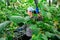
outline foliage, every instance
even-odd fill
[[[6,21],[6,22],[0,24],[0,33],[9,23],[10,25],[10,21]]]
[[[56,37],[60,39],[59,36],[60,38],[60,29],[59,31],[60,28],[60,24],[59,26],[60,22],[60,7],[58,8],[55,7],[55,4],[51,5],[53,6],[48,6],[48,2],[47,4],[46,0],[39,0],[38,5],[38,6],[40,10],[39,10],[41,14],[43,17],[43,21],[36,21],[34,17],[34,19],[30,19],[26,12],[26,10],[29,6],[33,6],[35,8],[36,7],[33,0],[17,0],[19,1],[15,0],[10,0],[10,6],[7,6],[5,2],[7,2],[5,0],[1,1],[3,0],[0,0],[0,24],[1,22],[0,27],[0,32],[2,35],[2,31],[4,35],[2,36],[7,35],[4,37],[10,38],[8,37],[12,37],[10,36],[14,37],[14,32],[13,32],[17,27],[16,28],[17,24],[17,23],[22,22],[29,25],[29,29],[30,27],[33,31],[33,34],[31,40],[49,40],[50,37],[51,40],[54,39],[52,38],[57,39],[53,37],[58,36]],[[11,25],[10,23],[11,21]],[[1,38],[1,34],[0,36]],[[17,4],[18,4],[18,5],[17,6]],[[3,22],[3,23],[2,24],[2,22]],[[9,26],[9,24],[10,24],[10,25]],[[9,34],[9,35],[8,36],[8,34]]]

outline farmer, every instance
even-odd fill
[[[42,18],[41,13],[39,11],[38,7],[36,7],[36,11],[33,7],[28,7],[27,9],[27,13],[30,17],[31,18],[35,17],[33,15],[33,14],[37,14],[38,17],[37,20],[41,20]]]

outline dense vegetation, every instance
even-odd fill
[[[35,8],[36,7],[33,0],[17,0],[19,1],[15,0],[9,0],[8,5],[7,2],[4,0],[0,0],[0,40],[3,40],[3,38],[6,38],[6,40],[13,40],[11,39],[15,36],[13,31],[18,27],[17,23],[20,22],[22,22],[29,25],[30,24],[29,28],[30,27],[33,31],[33,34],[31,39],[34,40],[60,40],[60,7],[58,8],[56,8],[56,4],[53,3],[50,7],[49,4],[45,1],[47,0],[39,0],[38,5],[39,8],[42,16],[43,16],[43,21],[37,21],[34,19],[31,20],[28,15],[27,16],[26,10],[29,6],[33,6]]]

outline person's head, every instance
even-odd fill
[[[34,10],[32,7],[28,7],[27,12],[30,17],[34,16],[33,15],[32,12],[33,14]]]

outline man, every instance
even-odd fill
[[[42,18],[41,13],[39,11],[38,7],[36,7],[36,11],[33,7],[28,7],[27,12],[27,13],[30,17],[31,18],[35,17],[33,15],[33,14],[37,14],[38,18],[37,19],[41,20]]]

